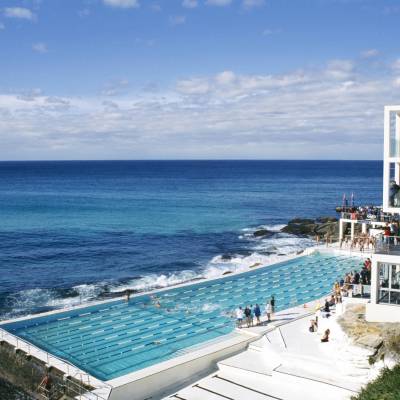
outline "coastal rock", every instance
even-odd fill
[[[339,220],[335,217],[318,217],[316,220],[317,223],[321,223],[325,224],[324,223],[332,222],[336,222]]]
[[[369,349],[375,350],[380,348],[383,343],[383,341],[381,337],[377,335],[373,334],[367,334],[362,336],[355,340],[356,344]]]
[[[253,234],[254,237],[269,237],[273,235],[275,233],[265,229],[257,229]]]
[[[288,225],[284,227],[281,231],[281,232],[288,233],[296,235],[309,235],[313,234],[315,229],[316,225],[313,220],[302,220],[302,222],[296,222],[299,220],[291,220],[293,221],[289,221]]]
[[[319,235],[320,237],[324,237],[328,234],[330,236],[334,239],[338,236],[338,231],[339,229],[337,219],[333,217],[320,217],[316,219],[295,218],[289,221],[287,226],[286,226],[280,231],[282,232],[300,236],[312,236]]]

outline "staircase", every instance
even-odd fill
[[[266,334],[260,339],[250,344],[246,351],[218,363],[218,371],[194,384],[185,388],[166,399],[179,400],[296,400],[302,399],[313,400],[348,400],[359,391],[361,386],[365,381],[365,364],[366,360],[361,357],[354,357],[350,352],[341,357],[351,359],[354,363],[344,360],[342,365],[347,367],[342,370],[337,364],[337,357],[330,358],[320,351],[321,345],[317,336],[306,333],[304,329],[294,337],[304,342],[306,347],[302,353],[302,346],[295,342],[284,327],[278,327]],[[347,374],[351,369],[352,375]]]

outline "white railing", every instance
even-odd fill
[[[80,393],[84,390],[77,394],[79,400],[83,399],[94,400],[108,400],[110,394],[112,389],[112,386],[100,381],[92,382],[90,381],[91,376],[63,358],[55,356],[48,352],[43,350],[29,342],[11,333],[0,327],[0,340],[6,342],[15,348],[15,350],[21,350],[28,355],[36,358],[46,363],[48,367],[52,366],[65,373],[69,377],[68,382],[77,385],[70,379],[77,379],[82,385],[86,385],[92,387],[94,391],[88,391],[85,393]],[[93,392],[98,389],[104,389],[107,393],[106,397]]]

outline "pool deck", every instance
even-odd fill
[[[314,312],[310,313],[318,304],[317,300],[304,308],[298,307],[277,313],[274,321],[270,323],[264,331],[260,328],[250,328],[251,332],[255,330],[262,336],[250,344],[246,351],[218,362],[218,369],[206,377],[187,386],[164,398],[164,400],[239,400],[246,399],[259,400],[263,399],[288,400],[308,399],[347,400],[360,391],[361,387],[377,374],[368,363],[369,351],[352,345],[337,323],[337,316],[341,314],[344,306],[340,305],[330,318],[321,318],[317,333],[309,333],[310,319],[314,316]],[[330,342],[321,344],[320,337],[327,327],[331,330]]]

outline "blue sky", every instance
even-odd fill
[[[400,0],[173,0],[0,0],[0,159],[104,159],[173,158],[318,158],[325,159],[348,158],[381,158],[383,104],[399,103],[400,77],[400,50],[398,44],[400,9]]]

